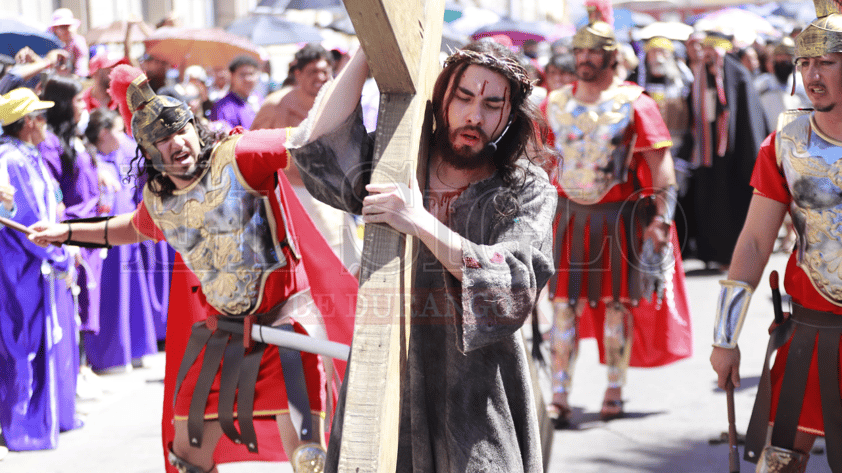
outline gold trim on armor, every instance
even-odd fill
[[[812,110],[787,110],[778,115],[778,121],[777,119],[775,146],[776,156],[776,160],[778,168],[781,169],[781,161],[782,157],[781,140],[783,138],[782,133],[788,133],[788,131],[784,131],[788,126],[791,123],[801,116],[807,114],[812,113]]]
[[[622,175],[615,175],[602,171],[605,165],[611,166],[614,161],[612,155],[620,145],[615,146],[605,140],[590,136],[602,127],[607,128],[618,125],[628,117],[628,124],[623,130],[634,130],[634,113],[626,115],[623,108],[631,105],[644,91],[640,86],[629,84],[615,83],[615,85],[602,92],[596,102],[589,103],[579,100],[574,96],[572,84],[553,92],[548,99],[547,113],[549,122],[556,134],[556,148],[564,158],[559,164],[565,167],[564,172],[560,172],[558,182],[571,201],[583,204],[592,204],[601,200],[615,185],[626,182],[637,139],[635,134],[624,146],[628,145],[628,152],[624,159]],[[559,131],[569,127],[574,127],[582,133],[582,140],[571,141],[560,135]],[[570,112],[574,109],[581,111],[575,116]],[[611,134],[621,130],[609,130]]]

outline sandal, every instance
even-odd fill
[[[604,421],[608,421],[616,419],[623,417],[625,413],[623,408],[624,404],[623,400],[616,400],[606,399],[603,403],[602,409],[600,413],[600,418]]]
[[[568,406],[553,402],[547,408],[549,416],[556,430],[561,430],[569,427],[571,423],[572,411]]]

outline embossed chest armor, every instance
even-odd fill
[[[776,136],[776,151],[779,167],[783,172],[793,198],[790,211],[798,237],[796,250],[797,264],[804,270],[818,292],[834,304],[842,305],[842,144],[822,135],[813,124],[811,111],[788,111],[781,115]]]
[[[148,185],[144,189],[144,201],[151,217],[164,234],[168,243],[181,254],[187,265],[198,277],[207,300],[213,307],[228,315],[246,315],[255,311],[260,304],[266,279],[271,272],[286,265],[287,261],[278,240],[276,224],[268,199],[247,185],[236,164],[234,150],[238,136],[223,142],[215,149],[208,168],[200,178],[190,186],[162,199],[149,192]]]
[[[643,91],[639,86],[621,85],[612,90],[610,96],[595,104],[583,104],[572,96],[572,87],[568,86],[551,96],[547,108],[547,117],[555,135],[555,144],[563,159],[559,161],[558,178],[559,184],[570,199],[585,204],[595,203],[602,199],[612,187],[627,180],[632,151],[633,135],[633,103]]]

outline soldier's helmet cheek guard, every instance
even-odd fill
[[[131,128],[135,139],[152,163],[153,167],[160,172],[165,172],[163,157],[154,144],[179,131],[195,118],[186,103],[169,96],[155,94],[145,76],[140,76],[131,83],[127,92],[127,103],[130,109],[134,111],[131,123]]]

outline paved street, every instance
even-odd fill
[[[640,472],[703,473],[727,471],[728,444],[711,445],[708,441],[727,429],[725,394],[716,388],[714,374],[709,365],[713,312],[722,275],[704,272],[699,261],[687,261],[685,265],[693,315],[694,354],[692,358],[659,369],[631,369],[625,391],[627,417],[606,423],[597,419],[605,384],[605,368],[597,363],[596,343],[591,339],[582,342],[571,399],[576,429],[555,432],[549,471],[577,473],[601,472],[622,473]],[[76,473],[100,471],[134,473],[158,472],[164,470],[160,442],[160,421],[163,390],[163,354],[148,359],[148,367],[127,373],[101,376],[106,393],[101,400],[80,402],[86,424],[84,428],[61,435],[58,449],[44,452],[11,452],[0,463],[0,472]],[[748,422],[767,340],[766,329],[773,318],[767,274],[753,300],[741,341],[743,364],[743,382],[735,397],[738,432],[743,433]],[[289,465],[247,463],[221,466],[220,472],[290,472]],[[807,472],[829,472],[824,454],[814,454]],[[773,255],[768,268],[783,272],[787,260],[781,255]],[[753,471],[753,465],[743,461],[742,472]]]

